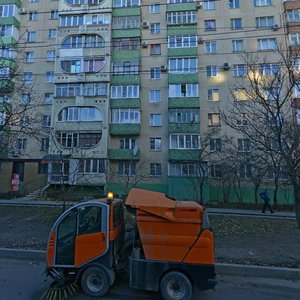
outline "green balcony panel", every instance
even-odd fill
[[[131,61],[140,61],[140,51],[138,50],[130,50],[132,51],[126,50],[114,50],[112,53],[112,61],[114,62]]]
[[[0,18],[0,25],[13,25],[17,28],[19,29],[20,27],[20,22],[14,17],[6,17],[4,18]]]
[[[5,36],[1,38],[1,44],[2,46],[9,45],[16,45],[17,43],[17,39],[16,41],[13,37],[9,37]]]
[[[136,85],[140,84],[140,76],[138,75],[115,75],[112,77],[111,84],[114,85]]]
[[[109,159],[114,160],[139,160],[140,158],[140,152],[139,149],[135,155],[132,149],[109,149]]]
[[[190,83],[198,83],[198,73],[180,74],[175,74],[169,73],[168,79],[168,83],[170,84],[183,83],[189,84]]]
[[[169,48],[168,51],[168,56],[177,56],[175,57],[182,56],[197,56],[198,54],[198,49],[195,47],[191,48]]]
[[[12,92],[14,88],[14,84],[11,80],[7,80],[3,79],[2,81],[0,78],[0,95],[3,92]]]
[[[196,24],[194,25],[185,25],[178,27],[180,26],[168,26],[167,30],[167,34],[170,35],[174,35],[191,34],[197,34],[197,26]]]
[[[168,101],[168,108],[200,108],[200,99],[197,97],[192,97],[188,98],[186,97],[183,97],[179,98],[169,98]]]
[[[139,29],[114,29],[112,32],[112,38],[117,38],[134,37],[140,37],[141,35],[141,30]]]
[[[174,149],[170,149],[169,152],[169,160],[173,160],[188,161],[198,161],[200,158],[200,150],[198,149],[186,149],[182,150]]]
[[[0,0],[0,5],[15,4],[19,9],[22,5],[22,2],[18,0]]]
[[[6,58],[0,58],[0,66],[3,67],[9,67],[12,71],[12,72],[17,68],[17,64],[14,60]]]
[[[112,11],[112,13],[113,17],[122,16],[134,16],[141,15],[141,11],[140,7],[126,7],[122,8],[114,8]]]
[[[192,10],[196,10],[196,3],[183,3],[179,4],[168,4],[167,7],[167,12],[181,11]]]
[[[140,124],[110,124],[110,128],[109,131],[111,135],[120,135],[124,136],[129,135],[140,135],[140,131],[141,127]]]
[[[200,133],[200,124],[198,123],[173,123],[169,124],[169,133],[196,133],[196,134]]]
[[[110,102],[110,108],[140,108],[140,99],[131,98],[129,99],[111,99]]]

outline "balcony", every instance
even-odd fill
[[[200,150],[198,149],[169,149],[169,160],[173,160],[188,161],[196,161],[200,160]]]
[[[135,135],[140,135],[140,132],[141,128],[140,124],[110,124],[110,128],[109,129],[110,135],[114,135],[116,136],[120,135],[124,136]]]
[[[291,1],[288,0],[283,2],[284,10],[286,10],[299,9],[300,7],[300,2],[298,1],[293,1],[295,0]]]
[[[199,122],[197,123],[173,123],[169,124],[169,133],[196,133],[196,134],[200,133],[200,126]]]
[[[198,73],[170,73],[169,71],[168,83],[170,84],[183,83],[183,82],[186,84],[194,83],[198,83]]]
[[[134,150],[132,149],[109,149],[109,159],[114,160],[139,160],[140,158],[140,151],[138,150],[136,154],[134,154]]]
[[[200,106],[200,98],[198,97],[176,97],[172,98],[169,98],[168,101],[168,108],[199,108]]]
[[[140,99],[134,98],[129,98],[127,99],[110,99],[110,108],[129,108],[127,107],[134,108],[140,108]]]

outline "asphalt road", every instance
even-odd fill
[[[290,281],[275,279],[229,276],[219,277],[219,282],[215,290],[202,292],[201,294],[195,294],[193,300],[281,300],[300,300],[300,281]],[[45,266],[44,263],[25,260],[1,259],[0,260],[0,300],[36,300],[40,299],[51,280],[46,281],[43,272]],[[107,296],[100,298],[104,300],[130,300],[134,299],[157,300],[162,300],[159,293],[147,292],[132,289],[128,287],[127,278],[123,275],[118,278],[115,284],[110,290]],[[73,300],[88,300],[96,299],[80,294],[68,299]]]

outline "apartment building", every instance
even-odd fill
[[[54,1],[34,0],[21,2],[14,0],[0,0],[0,8],[13,5],[13,16],[1,19],[0,24],[12,24],[20,38],[15,38],[24,48],[25,60],[20,60],[26,81],[31,79],[36,95],[43,100],[41,124],[43,136],[39,143],[28,138],[25,145],[21,143],[19,152],[10,151],[1,161],[0,186],[4,193],[9,191],[12,173],[22,173],[22,192],[26,193],[48,183],[61,183],[104,186],[111,180],[114,190],[122,194],[122,186],[125,182],[164,192],[171,196],[185,198],[194,198],[192,177],[197,177],[202,137],[209,128],[215,127],[225,134],[231,131],[221,124],[218,108],[226,108],[233,100],[231,86],[245,77],[246,66],[241,57],[247,53],[265,54],[272,64],[272,51],[279,45],[298,43],[297,30],[291,30],[290,24],[297,13],[288,13],[289,5],[293,8],[300,1],[258,0],[203,1],[183,0],[160,0],[154,1],[132,0],[64,0]],[[211,141],[209,149],[212,153],[221,147],[221,140],[217,137]],[[218,165],[210,165],[210,177],[217,180],[219,176]],[[205,196],[209,199],[212,192],[207,184]],[[236,140],[243,138],[235,135]]]

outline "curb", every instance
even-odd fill
[[[258,266],[252,265],[230,264],[220,263],[215,264],[216,268],[216,273],[220,275],[238,276],[247,277],[275,278],[280,279],[289,280],[300,281],[300,269],[287,268],[281,267]],[[41,250],[11,249],[13,248],[0,248],[0,258],[31,260],[46,262],[46,252]]]

